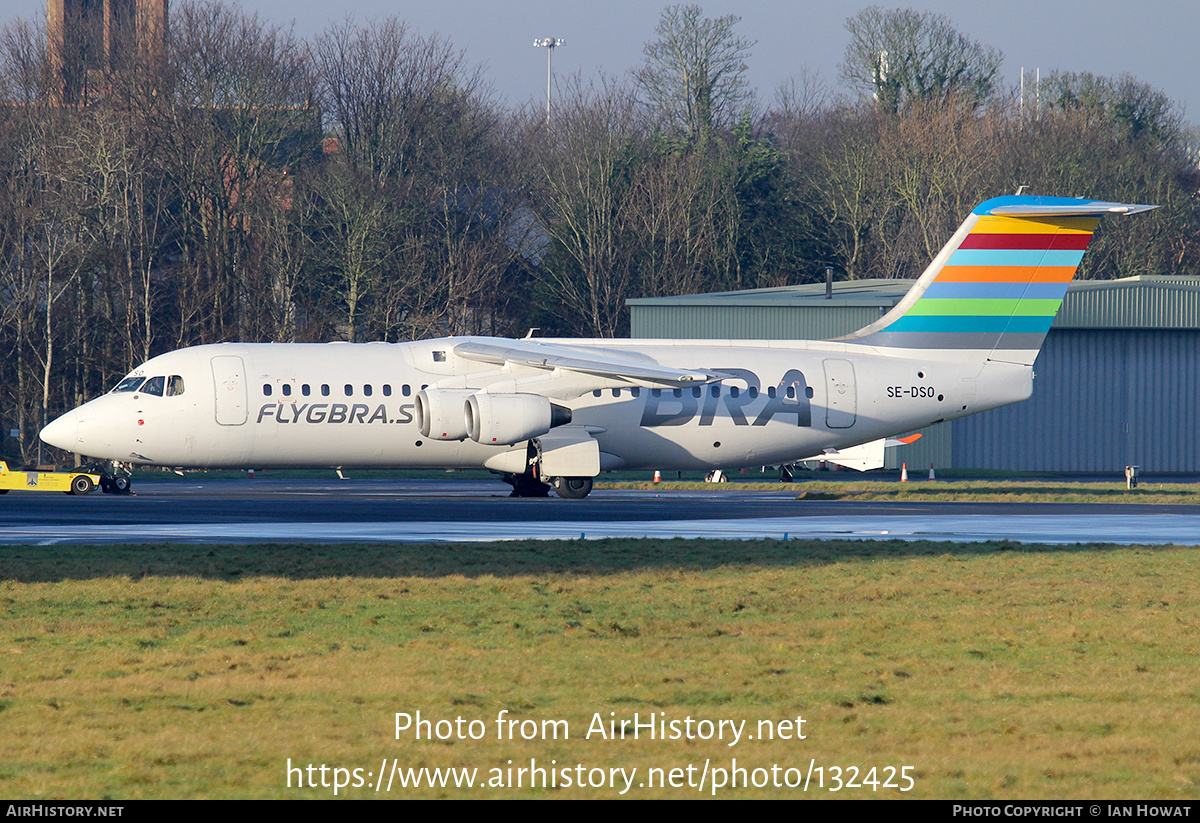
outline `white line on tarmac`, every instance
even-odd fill
[[[1090,543],[1200,545],[1200,515],[1126,514],[1103,515],[927,515],[827,516],[701,520],[597,522],[583,521],[455,523],[441,522],[302,522],[171,524],[123,524],[119,526],[19,526],[0,533],[0,544],[75,542],[92,543],[168,542],[210,543],[225,542],[477,542],[524,539],[595,539],[611,537],[746,539],[760,538],[891,539],[967,542],[999,540],[1051,544]]]

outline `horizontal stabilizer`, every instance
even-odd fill
[[[921,433],[915,433],[904,437],[896,438],[880,439],[852,447],[841,449],[826,449],[822,454],[807,458],[803,462],[818,460],[832,463],[862,472],[884,467],[884,448],[908,445],[921,438]]]
[[[994,206],[984,213],[994,215],[1016,217],[1089,216],[1093,215],[1100,216],[1108,214],[1127,215],[1134,214],[1158,208],[1158,205],[1128,204],[1100,201],[1087,201],[1082,203],[1073,201],[1059,205],[1049,204],[1018,204]],[[1040,198],[1045,201],[1055,198]]]

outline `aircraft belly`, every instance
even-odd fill
[[[375,424],[356,425],[364,420],[338,422],[335,417],[335,423],[279,422],[267,418],[257,427],[255,445],[250,461],[257,467],[271,467],[317,465],[334,467],[423,468],[480,468],[486,459],[502,451],[497,447],[481,445],[472,441],[438,441],[423,438],[413,422],[392,418],[392,422],[377,420]]]
[[[725,467],[729,468],[790,462],[821,450],[830,440],[828,432],[791,426],[781,422],[751,429],[734,425],[730,420],[721,424],[702,428],[665,427],[657,429],[635,427],[611,429],[597,436],[602,450],[620,457],[625,461],[625,469],[701,470]]]

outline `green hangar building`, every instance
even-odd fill
[[[1140,465],[1144,473],[1200,473],[1200,277],[1142,276],[1110,281],[1073,281],[1036,361],[1033,395],[1029,400],[922,430],[923,437],[911,446],[888,450],[887,465],[924,471],[928,465],[954,469],[1121,474],[1125,465]],[[825,283],[691,296],[630,299],[632,338],[718,339],[826,339],[845,335],[878,319],[900,300],[914,281],[897,279],[836,282],[828,296]]]

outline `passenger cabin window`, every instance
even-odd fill
[[[157,396],[162,396],[165,388],[165,376],[157,376],[149,379],[144,383],[140,390],[142,393]]]
[[[411,393],[411,387],[407,384],[403,384],[401,392],[404,397],[409,397]]]
[[[291,385],[286,383],[282,385],[282,393],[285,397],[287,396],[291,396]]]
[[[301,391],[302,395],[306,397],[310,396],[310,388],[309,384],[302,384]]]
[[[132,392],[137,390],[140,385],[144,382],[145,377],[126,377],[117,384],[112,391],[115,392]]]
[[[363,388],[364,395],[368,397],[372,396],[373,390],[372,386],[370,384],[366,384]]]
[[[353,390],[353,386],[350,384],[344,384],[344,395],[348,397],[352,397],[354,392]]]
[[[263,392],[264,396],[270,397],[273,390],[271,384],[263,384]]]
[[[383,396],[390,397],[392,393],[392,387],[388,384],[384,384],[382,388]]]
[[[321,389],[321,395],[326,397],[330,395],[330,388],[328,384],[322,384]]]
[[[181,396],[184,392],[184,380],[182,376],[172,375],[167,380],[165,396]]]

